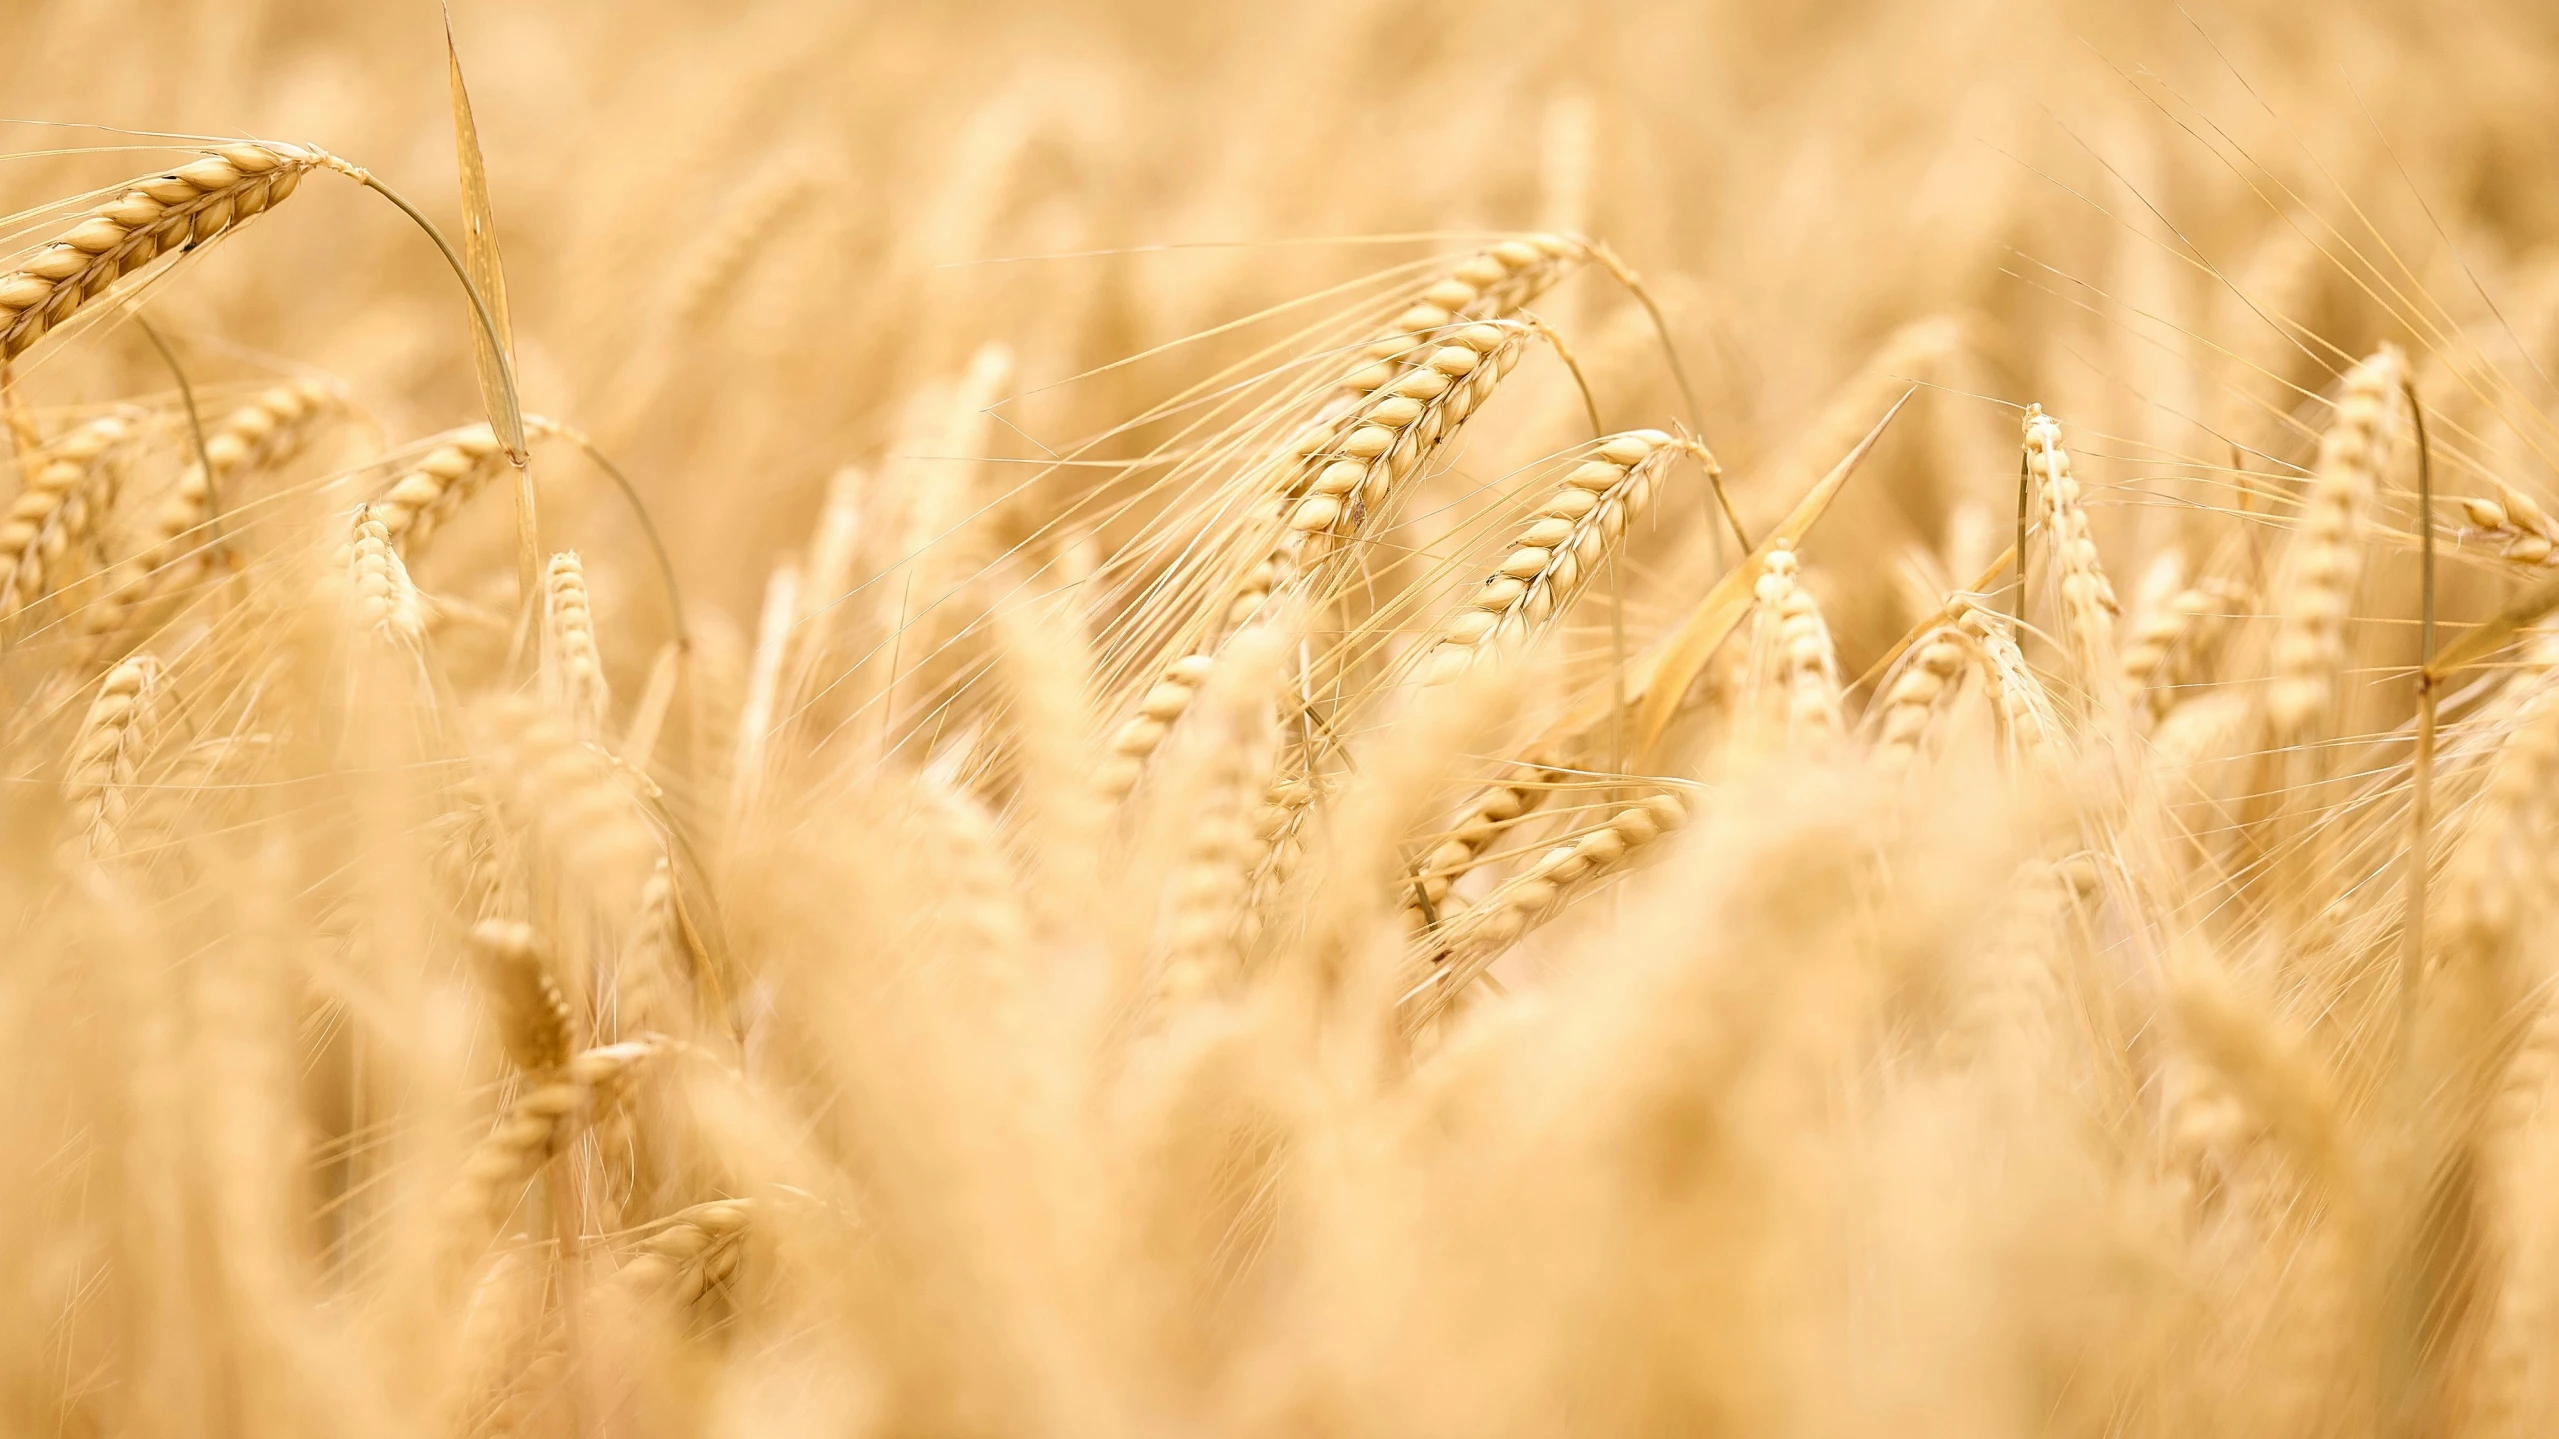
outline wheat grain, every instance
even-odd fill
[[[2559,552],[2559,525],[2537,501],[2513,487],[2501,487],[2499,498],[2469,495],[2456,497],[2456,503],[2464,515],[2469,529],[2495,543],[2502,558],[2536,569],[2550,566]]]

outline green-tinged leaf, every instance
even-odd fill
[[[463,219],[465,266],[485,308],[485,317],[475,313],[472,326],[478,381],[495,433],[520,466],[526,450],[523,418],[512,380],[511,329],[502,264],[483,160],[448,8],[445,13],[449,83]]]

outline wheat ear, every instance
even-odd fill
[[[107,459],[137,432],[134,423],[123,415],[106,415],[90,421],[49,443],[37,456],[24,485],[0,523],[0,619],[7,619],[66,581],[65,562],[71,552],[95,540],[95,523],[111,498],[102,482]]]
[[[1918,757],[1943,701],[1969,666],[1979,641],[1960,626],[1941,626],[1918,643],[1885,683],[1874,708],[1874,756],[1888,769],[1904,769]]]
[[[654,1039],[624,1042],[581,1051],[545,1074],[509,1106],[465,1160],[444,1200],[446,1252],[457,1265],[476,1258],[502,1225],[536,1170],[580,1132],[579,1125],[629,1081],[635,1070],[661,1052],[666,1044]]]
[[[1514,541],[1513,548],[1462,609],[1441,626],[1439,641],[1426,662],[1428,682],[1453,680],[1485,654],[1522,643],[1532,632],[1563,614],[1622,540],[1631,521],[1647,506],[1665,468],[1686,448],[1664,431],[1638,430],[1610,437],[1595,445],[1592,458],[1576,466]]]
[[[2050,553],[2059,590],[2066,646],[2083,682],[2092,688],[2112,683],[2120,668],[2112,631],[2119,606],[2090,532],[2083,495],[2061,442],[2060,425],[2031,404],[2024,419],[2024,464],[2047,521]]]
[[[2346,627],[2363,563],[2359,527],[2375,499],[2392,440],[2393,419],[2399,400],[2404,361],[2396,346],[2386,345],[2348,372],[2304,497],[2300,526],[2275,594],[2279,620],[2272,650],[2268,713],[2279,733],[2300,734],[2336,707],[2339,675],[2347,661]]]
[[[203,247],[289,196],[319,157],[292,145],[263,142],[218,146],[206,158],[130,185],[114,200],[91,211],[67,233],[0,278],[0,359],[13,359],[109,289],[121,277],[142,268],[161,255]]]
[[[1205,753],[1199,782],[1183,815],[1184,846],[1167,885],[1166,907],[1159,926],[1163,953],[1162,989],[1174,998],[1198,994],[1223,980],[1233,970],[1255,863],[1272,837],[1261,834],[1253,801],[1269,775],[1278,739],[1273,706],[1280,671],[1281,637],[1265,626],[1238,635],[1219,685],[1211,691],[1210,732],[1200,735]]]
[[[1279,472],[1279,512],[1287,534],[1230,599],[1221,638],[1261,614],[1276,592],[1313,585],[1326,563],[1350,551],[1372,515],[1390,506],[1395,486],[1417,474],[1429,456],[1469,418],[1518,359],[1533,331],[1518,324],[1469,324],[1408,369],[1382,359],[1352,378],[1349,388],[1367,398],[1312,426],[1290,446]],[[1133,788],[1147,761],[1215,663],[1213,648],[1175,660],[1145,699],[1164,714],[1141,712],[1122,724],[1109,741],[1111,757],[1099,778],[1102,793],[1115,799]]]
[[[627,1294],[647,1296],[682,1311],[692,1307],[734,1279],[755,1208],[750,1200],[723,1199],[690,1206],[667,1217],[660,1226],[639,1242],[612,1278],[613,1285]]]
[[[1409,366],[1382,360],[1352,376],[1346,387],[1365,396],[1337,416],[1315,423],[1291,445],[1283,483],[1287,529],[1295,536],[1283,549],[1292,573],[1302,575],[1349,544],[1373,513],[1384,510],[1395,486],[1417,474],[1426,459],[1464,424],[1517,362],[1535,331],[1523,324],[1485,322],[1462,327]]]
[[[413,561],[437,529],[441,528],[466,501],[508,465],[504,449],[489,426],[482,423],[447,433],[408,469],[389,483],[375,503],[394,544]]]
[[[346,564],[347,597],[353,623],[361,629],[405,646],[419,645],[425,634],[424,608],[416,589],[373,506],[358,509]]]
[[[305,380],[271,387],[222,417],[206,436],[203,457],[187,466],[177,485],[155,513],[138,561],[147,568],[170,563],[187,538],[211,519],[219,487],[238,474],[286,460],[307,437],[309,423],[331,411],[339,402],[337,391],[319,381]]]
[[[2225,581],[2206,579],[2180,589],[2154,609],[2145,610],[2136,621],[2121,656],[2121,685],[2125,694],[2152,723],[2164,716],[2177,702],[2181,688],[2194,676],[2198,656],[2211,645],[2216,627],[2238,607],[2244,598],[2236,587]]]
[[[654,1031],[685,1038],[696,1030],[691,950],[686,940],[675,873],[667,857],[659,857],[641,891],[638,922],[618,953],[614,989],[618,1025],[623,1032]]]
[[[1428,1023],[1453,1002],[1459,992],[1529,931],[1555,917],[1599,880],[1624,868],[1634,857],[1688,819],[1686,806],[1678,797],[1664,792],[1614,809],[1601,825],[1550,848],[1524,871],[1493,890],[1481,902],[1424,936],[1417,956],[1428,972],[1399,999],[1399,1010],[1409,1031]]]
[[[529,1075],[542,1075],[566,1063],[574,1047],[574,1026],[570,1008],[553,975],[553,958],[550,947],[532,926],[507,920],[484,920],[470,931],[475,972],[490,1000],[503,1047],[516,1068]]]
[[[185,466],[175,487],[164,496],[140,532],[135,552],[113,566],[107,594],[87,610],[83,624],[94,635],[121,631],[179,571],[179,561],[204,542],[200,532],[215,519],[217,502],[229,480],[289,457],[307,436],[309,423],[334,407],[340,398],[332,388],[309,379],[272,387],[225,415],[207,431],[202,455]]]
[[[609,709],[609,692],[602,664],[586,576],[580,556],[573,550],[552,555],[547,571],[544,594],[545,633],[553,666],[559,704],[583,739],[593,741],[601,735]]]
[[[1409,355],[1431,334],[1453,324],[1509,317],[1592,257],[1590,244],[1576,237],[1553,234],[1530,234],[1500,241],[1457,265],[1422,291],[1366,349],[1371,358],[1385,360]]]
[[[1972,639],[1985,681],[1985,694],[2002,737],[2013,758],[2032,760],[2048,756],[2062,726],[2049,692],[2028,665],[2012,634],[2015,620],[1968,601],[1960,606],[1956,624]]]
[[[1444,442],[1516,359],[1528,330],[1479,323],[1504,320],[1593,256],[1588,242],[1562,235],[1537,234],[1506,239],[1461,262],[1425,288],[1363,352],[1359,366],[1341,384],[1327,412],[1299,435],[1278,468],[1278,515],[1288,536],[1239,580],[1201,648],[1172,662],[1141,702],[1141,711],[1114,731],[1098,785],[1114,801],[1134,788],[1148,761],[1205,679],[1220,643],[1261,616],[1274,591],[1335,550],[1345,515],[1354,529],[1383,500],[1386,487],[1414,473],[1437,445]],[[1505,355],[1484,375],[1486,357],[1496,351]]]
[[[623,772],[603,750],[580,740],[565,720],[530,700],[509,695],[490,704],[480,718],[481,749],[504,807],[512,820],[544,838],[570,869],[610,899],[612,911],[622,912],[643,881],[658,851]]]
[[[152,736],[162,681],[162,667],[155,657],[137,653],[111,666],[82,722],[69,757],[65,790],[75,836],[90,857],[112,854],[130,807],[129,791],[136,777],[140,759]]]
[[[1816,744],[1837,734],[1842,727],[1841,686],[1834,645],[1815,598],[1801,583],[1799,562],[1791,546],[1781,544],[1769,550],[1754,586],[1757,668],[1774,683],[1789,747]]]
[[[1567,776],[1567,771],[1533,758],[1519,762],[1516,775],[1478,791],[1458,814],[1445,837],[1436,844],[1408,880],[1403,898],[1409,919],[1416,930],[1445,919],[1453,886],[1476,866],[1483,854],[1500,835],[1541,806]]]

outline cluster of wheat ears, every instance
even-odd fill
[[[8,1433],[196,1435],[1948,1434],[2529,1436],[2559,1426],[2559,694],[2559,524],[2531,498],[2559,445],[2540,402],[2559,304],[2547,265],[2515,319],[2403,259],[2380,218],[2261,179],[2262,222],[2225,272],[2162,220],[2126,219],[2112,387],[2015,394],[2017,336],[1962,304],[1919,315],[1780,430],[1734,418],[1735,365],[1699,356],[1711,294],[1647,278],[1590,229],[1591,107],[1550,108],[1542,178],[1559,230],[1403,241],[1414,257],[1084,369],[1076,439],[1036,418],[1048,376],[994,341],[899,384],[886,443],[837,470],[742,625],[702,595],[676,515],[799,504],[655,471],[646,440],[793,216],[831,202],[828,165],[788,150],[742,184],[591,414],[524,410],[488,196],[455,69],[464,223],[423,239],[486,419],[398,441],[354,386],[151,318],[326,188],[383,182],[311,145],[208,140],[171,168],[26,212],[0,282],[0,468],[0,819],[8,941],[0,969],[0,1408]],[[2164,253],[2223,295],[2208,325],[2155,297]]]

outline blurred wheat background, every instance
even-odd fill
[[[56,0],[10,7],[0,394],[0,905],[0,1417],[25,1435],[1291,1434],[2535,1435],[2559,1428],[2559,799],[2559,520],[2559,11],[2540,3],[1588,3],[459,5],[451,21],[484,155],[529,455],[514,465],[456,270],[364,173],[465,234],[441,19],[429,5]]]

